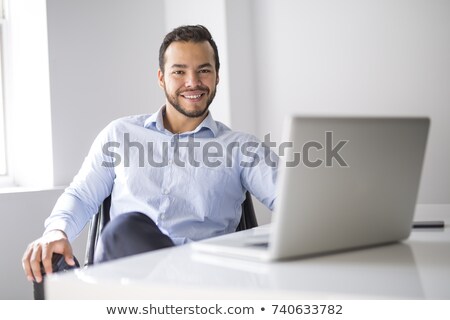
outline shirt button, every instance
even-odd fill
[[[165,189],[162,190],[164,191],[162,191],[164,195],[165,195],[169,194],[169,190]]]
[[[173,160],[171,158],[168,162],[169,165],[172,165],[173,164]]]

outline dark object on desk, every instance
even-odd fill
[[[101,233],[108,222],[109,222],[110,218],[111,196],[108,196],[103,202],[98,211],[91,220],[89,227],[86,249],[84,267],[92,265],[94,260],[94,254],[97,243]],[[241,219],[236,231],[240,231],[252,228],[258,226],[256,217],[250,193],[247,190],[245,199],[242,205],[242,212]],[[60,255],[54,255],[52,262],[54,259],[53,266],[53,272],[67,271],[66,270],[75,268],[66,264],[64,258]],[[43,280],[41,283],[33,282],[34,296],[34,300],[41,300],[45,299]],[[74,258],[78,267],[80,267],[75,257]]]
[[[68,265],[65,260],[63,255],[54,253],[52,259],[52,268],[53,272],[62,272],[81,267],[78,261],[74,256],[75,265],[73,266]],[[41,283],[33,282],[33,292],[35,300],[43,300],[45,296],[44,287],[45,276],[45,271],[41,263],[41,273],[43,277]]]
[[[427,228],[444,228],[445,226],[445,225],[444,221],[416,221],[414,222],[413,223],[412,228],[416,229]]]

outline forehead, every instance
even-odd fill
[[[170,44],[166,51],[164,55],[165,61],[165,65],[169,67],[174,64],[199,65],[209,63],[213,66],[215,65],[214,58],[214,53],[213,49],[210,44],[206,41],[202,42],[193,42],[175,41]]]

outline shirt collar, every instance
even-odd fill
[[[165,111],[165,106],[161,106],[158,111],[154,113],[146,119],[144,123],[144,127],[149,128],[153,128],[159,131],[163,132],[165,131],[163,121],[163,115]]]
[[[166,132],[164,127],[163,116],[165,113],[165,104],[158,111],[147,118],[144,123],[144,127],[149,128],[153,128],[161,132]],[[215,138],[217,136],[218,130],[217,124],[214,120],[210,112],[209,111],[207,117],[199,124],[197,128],[190,132],[186,132],[185,134],[197,133],[205,129],[210,131]]]

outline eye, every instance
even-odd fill
[[[199,73],[209,73],[212,71],[209,69],[203,69],[199,70]]]
[[[172,74],[179,75],[183,75],[184,73],[184,71],[180,70],[176,70],[172,72]]]

